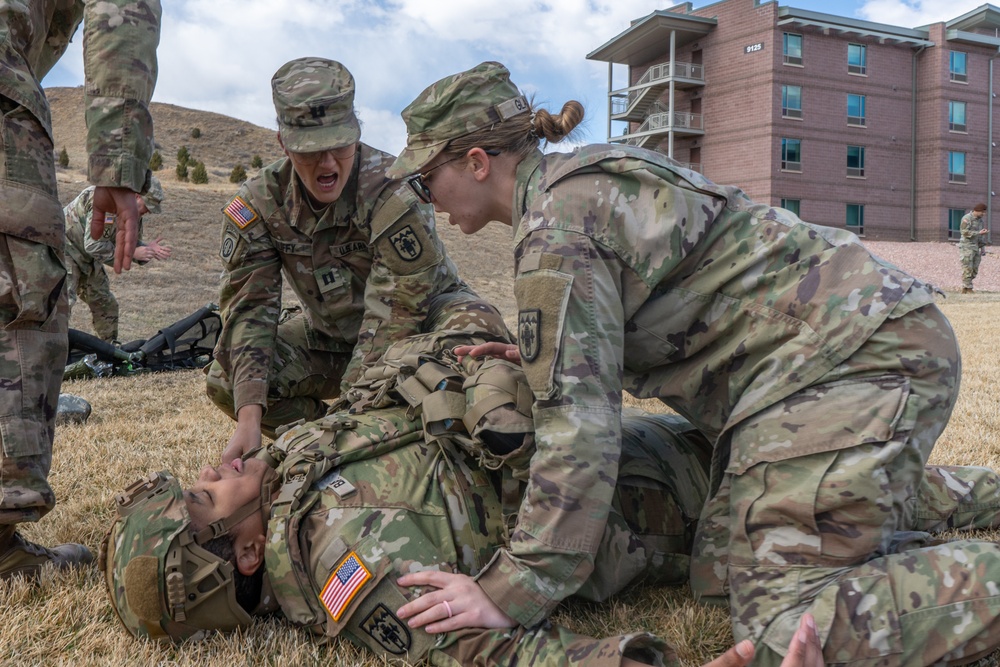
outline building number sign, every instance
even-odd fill
[[[745,49],[745,53],[748,54],[760,51],[762,51],[764,47],[764,42],[759,42],[754,44],[746,46]]]

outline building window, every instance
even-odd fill
[[[961,221],[965,214],[964,209],[948,209],[948,239],[959,239],[961,236],[960,229]]]
[[[800,216],[800,206],[801,200],[797,199],[790,199],[782,198],[780,201],[780,207],[785,209],[791,212],[797,216]]]
[[[797,65],[801,66],[803,64],[802,49],[802,35],[789,33],[783,33],[783,46],[784,64]]]
[[[953,82],[962,82],[964,83],[968,81],[967,70],[967,53],[956,51],[950,51],[950,80]]]
[[[864,177],[865,173],[865,147],[861,146],[847,146],[847,177]]]
[[[858,204],[846,204],[846,225],[849,230],[860,236],[864,234],[864,205]]]
[[[949,101],[949,130],[956,132],[967,132],[966,117],[966,103],[957,101]]]
[[[866,123],[866,95],[847,94],[847,121],[848,125],[865,127]]]
[[[848,72],[852,74],[866,75],[866,46],[859,44],[848,44]]]
[[[958,183],[966,183],[966,154],[963,152],[954,152],[949,152],[948,172],[949,182]]]
[[[802,118],[801,96],[801,86],[782,85],[782,116],[786,118]]]
[[[801,172],[801,140],[795,139],[782,138],[781,170],[788,171]]]

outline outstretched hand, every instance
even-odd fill
[[[499,342],[491,342],[473,346],[467,345],[454,347],[453,353],[458,357],[459,361],[466,356],[471,356],[475,357],[486,356],[507,360],[520,365],[521,359],[518,345],[514,344],[507,344]]]
[[[409,619],[408,626],[412,628],[423,628],[430,633],[441,633],[467,628],[512,628],[518,624],[496,606],[473,578],[463,574],[454,574],[435,570],[408,574],[398,579],[398,584],[405,587],[418,586],[431,586],[437,589],[424,594],[400,608],[397,613],[400,619]]]
[[[138,239],[139,216],[135,193],[127,188],[99,186],[94,189],[91,235],[94,240],[102,238],[106,222],[106,216],[110,216],[109,223],[113,220],[117,223],[114,265],[114,273],[119,274],[124,270],[129,270]]]
[[[804,614],[788,648],[788,651],[780,667],[823,667],[824,660],[814,619],[810,614]],[[748,640],[744,640],[718,658],[703,667],[745,667],[750,664],[754,654],[754,644]]]

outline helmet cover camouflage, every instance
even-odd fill
[[[451,140],[504,121],[514,116],[531,111],[527,101],[510,79],[510,72],[501,63],[485,62],[469,70],[446,77],[426,88],[401,114],[407,128],[407,146],[386,173],[391,178],[399,178],[419,171],[444,149]]]
[[[150,176],[150,184],[147,192],[141,195],[141,196],[150,214],[157,214],[161,213],[161,205],[164,198],[164,192],[161,183],[155,176]]]
[[[179,641],[203,638],[215,631],[230,631],[250,623],[252,619],[236,600],[232,565],[196,544],[191,521],[179,482],[168,473],[160,472],[138,481],[117,497],[118,516],[102,543],[99,564],[104,574],[109,597],[121,623],[136,637],[164,641]]]
[[[291,61],[282,66],[272,78],[272,96],[282,143],[287,150],[293,152],[311,152],[333,149],[357,143],[361,134],[359,122],[354,112],[355,83],[352,74],[339,62],[315,57],[307,57]]]

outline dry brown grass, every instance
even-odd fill
[[[51,482],[60,499],[56,509],[37,524],[24,527],[26,536],[46,544],[74,540],[96,547],[113,516],[113,495],[146,472],[169,468],[183,480],[193,480],[202,464],[216,460],[231,431],[231,425],[207,400],[200,371],[65,383],[64,391],[85,396],[95,409],[89,423],[57,429]],[[17,581],[0,584],[0,665],[248,665],[291,666],[318,664],[373,666],[387,664],[359,654],[345,643],[324,646],[279,620],[261,620],[245,633],[200,644],[166,648],[132,640],[116,621],[95,567],[74,573],[47,573],[36,587]],[[122,304],[122,339],[148,335],[216,297],[219,209],[234,188],[228,185],[191,186],[167,180],[163,215],[149,217],[151,239],[160,232],[172,241],[176,257],[113,279],[113,287]],[[995,445],[1000,434],[1000,407],[994,389],[1000,385],[1000,364],[996,364],[994,334],[1000,314],[1000,294],[951,295],[942,305],[962,343],[966,369],[956,412],[933,456],[934,462],[1000,466],[1000,454]],[[558,612],[557,620],[587,634],[601,635],[645,629],[660,634],[675,645],[686,665],[699,665],[731,644],[726,611],[697,606],[685,588],[630,590],[606,605],[568,604]],[[463,275],[485,296],[499,305],[509,321],[514,312],[510,289],[509,229],[496,225],[471,239],[446,226],[441,232]],[[62,173],[63,201],[69,201],[84,184],[73,170]],[[197,115],[181,121],[158,117],[155,122],[182,127],[196,122],[205,134],[210,125]],[[72,325],[89,330],[86,307],[81,305],[74,314]],[[56,134],[66,133],[66,122],[56,113]]]

